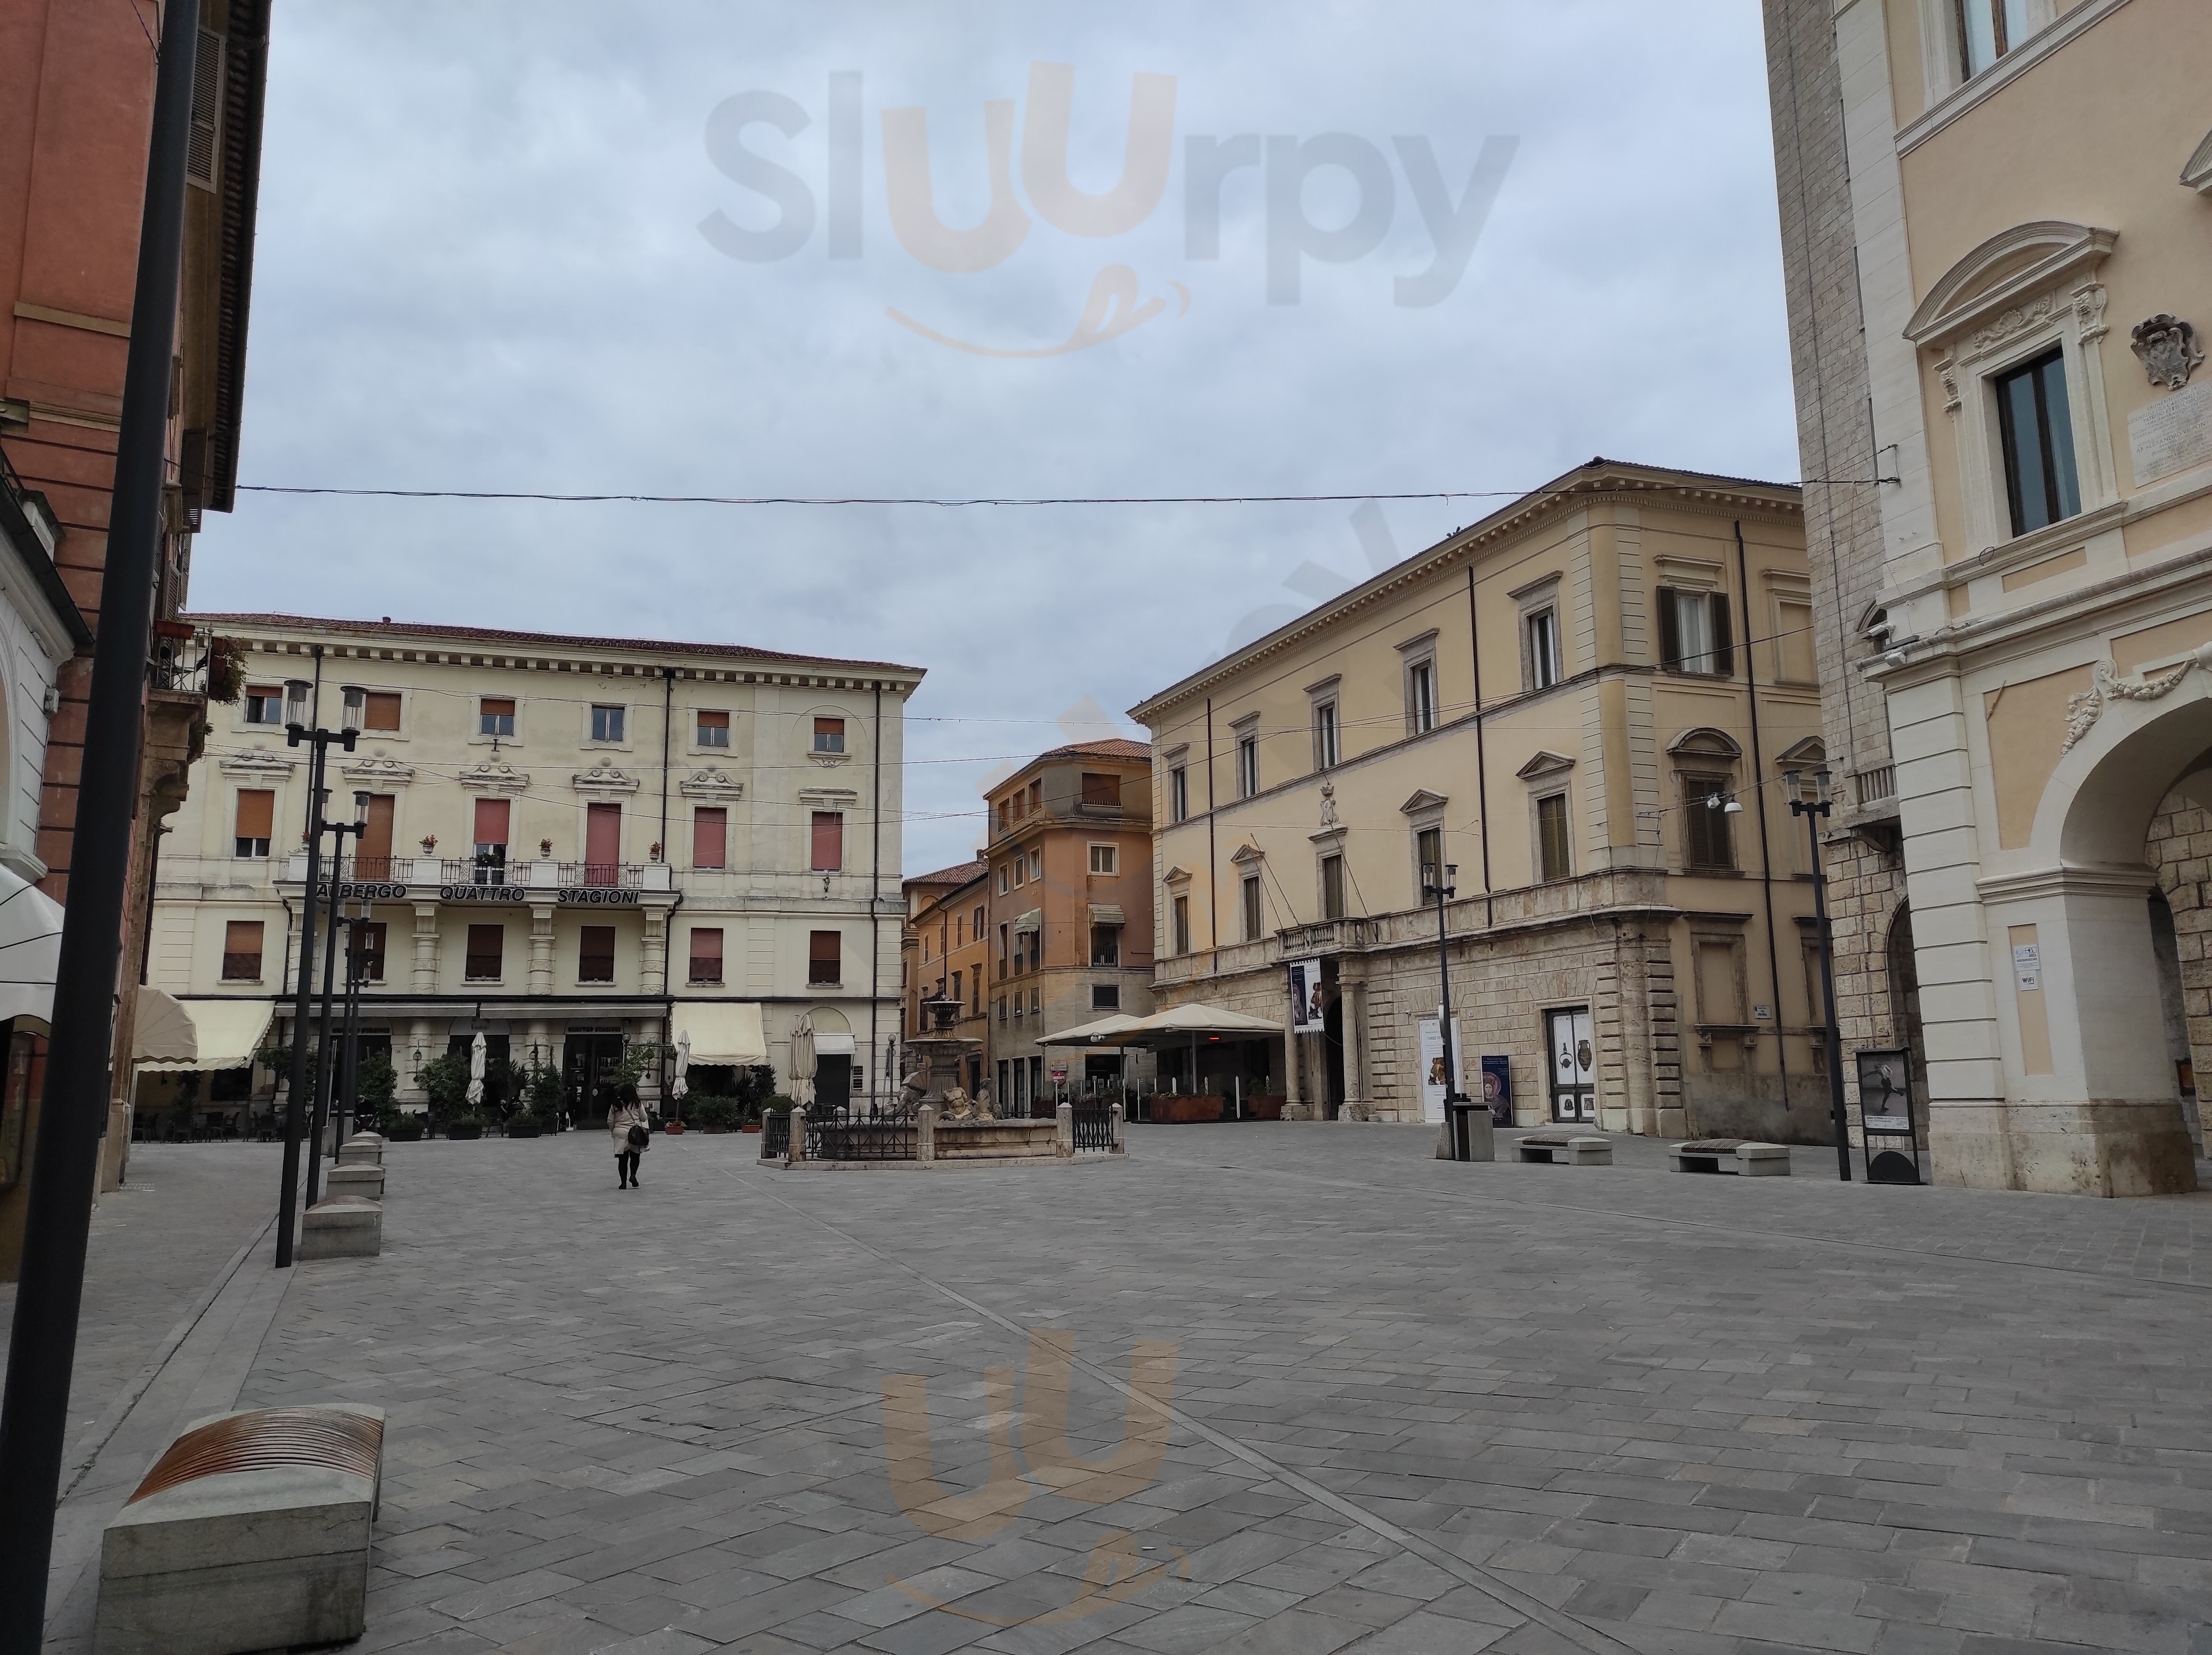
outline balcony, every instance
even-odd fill
[[[642,906],[653,895],[673,893],[672,869],[666,864],[628,864],[534,860],[507,864],[480,862],[476,858],[393,856],[348,858],[337,865],[337,896],[341,900],[362,899],[393,901],[435,900],[459,903],[554,903],[572,906]],[[307,855],[301,851],[292,853],[280,878],[283,883],[305,884]]]

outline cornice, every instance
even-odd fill
[[[2145,895],[2159,883],[2156,873],[2148,866],[2094,865],[2058,867],[1978,879],[1975,887],[1984,902],[2019,900],[2079,894],[2139,896]]]

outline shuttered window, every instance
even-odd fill
[[[1732,869],[1736,866],[1730,820],[1723,807],[1732,799],[1732,782],[1726,776],[1687,774],[1682,777],[1683,794],[1684,847],[1686,866],[1705,869]]]
[[[512,698],[486,698],[480,700],[479,734],[485,737],[512,737],[515,733],[516,703]]]
[[[612,983],[615,979],[616,931],[614,926],[585,925],[580,931],[578,980],[582,983]]]
[[[818,931],[810,932],[809,985],[835,985],[842,982],[842,934],[835,931]]]
[[[1733,676],[1733,644],[1729,605],[1725,594],[1662,588],[1657,593],[1662,666],[1675,671],[1725,677]]]
[[[1571,867],[1567,796],[1562,792],[1539,800],[1536,806],[1539,832],[1539,877],[1546,882],[1570,878]]]
[[[211,190],[216,184],[217,139],[223,82],[224,36],[203,28],[198,31],[193,74],[190,128],[186,151],[187,175],[191,182]]]
[[[231,921],[227,923],[222,973],[224,981],[252,981],[260,979],[264,943],[264,923],[259,921]]]
[[[264,858],[270,855],[273,828],[275,792],[270,790],[242,790],[237,794],[234,855],[243,858]]]
[[[723,981],[724,932],[721,928],[693,928],[690,934],[690,960],[688,980],[692,984],[719,985]]]
[[[698,807],[695,809],[692,864],[695,869],[721,869],[726,867],[727,810],[720,807]]]
[[[470,924],[467,930],[465,970],[466,978],[472,981],[497,981],[502,973],[504,926],[500,924]]]
[[[395,692],[370,692],[364,696],[362,727],[365,731],[397,732],[401,725],[401,695]]]
[[[729,744],[730,715],[726,711],[700,711],[696,716],[696,743],[702,747],[727,748]]]
[[[844,842],[844,815],[836,812],[814,812],[811,818],[811,868],[817,872],[842,870],[843,866]]]
[[[836,718],[816,718],[813,721],[813,736],[812,750],[818,753],[833,754],[845,752],[846,720]]]
[[[379,882],[390,879],[396,804],[394,794],[373,794],[369,798],[364,820],[366,830],[361,836],[355,862],[356,879]]]
[[[1113,773],[1083,773],[1080,779],[1082,803],[1088,809],[1119,809],[1121,803],[1121,777]]]

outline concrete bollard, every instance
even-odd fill
[[[1109,1106],[1110,1135],[1113,1151],[1118,1154],[1126,1152],[1124,1132],[1125,1122],[1125,1111],[1122,1104],[1116,1102]]]
[[[380,1253],[382,1210],[380,1203],[337,1194],[320,1202],[303,1213],[296,1258],[303,1261],[337,1258],[375,1257]]]
[[[788,1112],[789,1124],[787,1143],[787,1168],[797,1167],[805,1162],[805,1117],[803,1106],[795,1106]]]
[[[325,1188],[331,1197],[346,1196],[381,1202],[385,1185],[385,1169],[380,1165],[342,1164],[330,1169],[325,1177]]]
[[[1058,1158],[1073,1160],[1075,1149],[1073,1106],[1064,1102],[1058,1105],[1055,1112],[1056,1127],[1054,1143],[1054,1153]]]
[[[923,1104],[917,1112],[916,1157],[919,1163],[926,1165],[933,1163],[935,1159],[934,1135],[939,1118],[938,1106],[933,1104]]]
[[[381,1166],[385,1140],[379,1134],[365,1133],[356,1135],[339,1148],[337,1161],[339,1166],[369,1165]]]

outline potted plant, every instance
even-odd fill
[[[475,1140],[482,1137],[485,1123],[481,1114],[470,1112],[450,1117],[446,1123],[446,1136],[452,1140]]]
[[[738,1118],[742,1131],[757,1133],[763,1130],[763,1116],[775,1094],[775,1070],[768,1065],[749,1065],[738,1070],[735,1078]]]
[[[356,1082],[355,1131],[371,1131],[392,1117],[398,1076],[389,1055],[378,1049],[362,1060]]]
[[[426,1117],[420,1112],[408,1112],[393,1115],[383,1125],[382,1132],[388,1142],[419,1142],[424,1136]]]
[[[243,688],[246,672],[245,649],[238,640],[221,636],[212,638],[208,647],[207,672],[208,698],[211,702],[228,706],[238,702]]]
[[[468,1058],[449,1052],[424,1063],[416,1075],[416,1082],[428,1096],[428,1125],[434,1131],[444,1131],[449,1137],[456,1135],[449,1130],[454,1120],[473,1113],[465,1099],[471,1075]],[[481,1129],[481,1117],[477,1117],[479,1132]]]
[[[526,1108],[517,1112],[508,1118],[506,1127],[506,1136],[515,1138],[536,1138],[541,1136],[542,1128],[533,1112]]]
[[[736,1100],[729,1097],[708,1095],[690,1099],[691,1118],[708,1135],[727,1134],[737,1122],[738,1109]]]
[[[426,856],[434,853],[437,843],[437,837],[433,834],[423,836],[420,842],[422,850]]]

